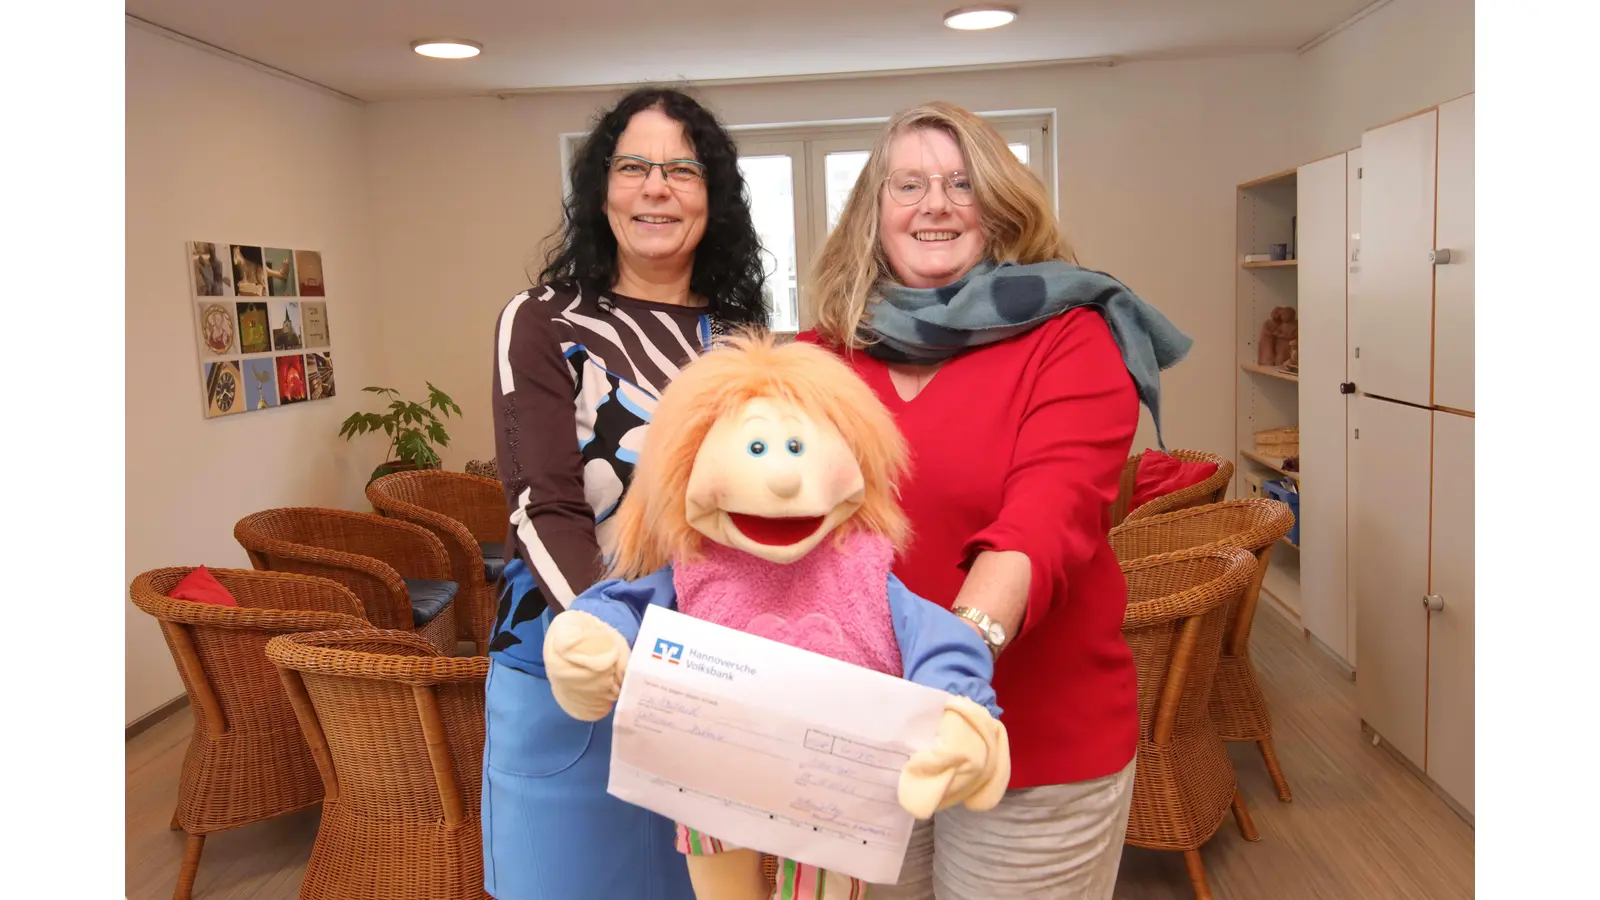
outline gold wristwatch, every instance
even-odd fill
[[[952,613],[977,625],[983,639],[990,650],[993,657],[996,661],[1006,640],[1005,630],[1002,625],[980,610],[969,606],[957,606],[952,608]]]

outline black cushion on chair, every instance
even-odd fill
[[[458,584],[452,581],[439,581],[403,578],[410,597],[414,627],[421,627],[432,621],[454,598],[458,590]]]
[[[500,577],[505,567],[505,546],[503,542],[493,542],[491,543],[480,543],[480,548],[483,559],[485,581],[490,584],[496,583]]]

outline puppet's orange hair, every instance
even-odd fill
[[[756,398],[779,399],[793,404],[818,421],[832,423],[850,448],[863,471],[865,495],[862,507],[836,530],[836,539],[860,530],[887,537],[899,552],[909,537],[909,523],[897,499],[897,485],[908,463],[908,449],[891,415],[864,382],[840,358],[813,344],[793,342],[778,347],[770,335],[742,332],[719,340],[716,347],[688,365],[664,392],[652,418],[629,489],[616,514],[616,543],[610,576],[632,580],[658,570],[669,562],[697,557],[702,536],[688,524],[686,510],[688,481],[701,444],[716,421]]]

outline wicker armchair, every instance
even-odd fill
[[[1253,841],[1259,839],[1236,783],[1226,748],[1214,728],[1208,710],[1214,672],[1221,648],[1227,609],[1246,590],[1255,569],[1254,556],[1237,548],[1216,547],[1138,559],[1122,564],[1130,596],[1122,631],[1136,658],[1140,728],[1133,796],[1126,842],[1142,848],[1183,852],[1187,871],[1197,900],[1212,898],[1199,849],[1214,835],[1231,808],[1244,838]]]
[[[359,597],[371,623],[378,628],[417,632],[443,653],[455,653],[457,632],[454,596],[459,586],[453,582],[449,556],[443,544],[429,531],[414,524],[367,513],[321,508],[278,508],[247,515],[236,524],[234,534],[257,570],[283,571],[329,578],[344,585]]]
[[[289,574],[222,569],[209,570],[240,604],[229,608],[166,596],[194,568],[160,568],[137,575],[129,588],[133,605],[158,620],[187,692],[194,715],[194,729],[184,761],[172,827],[189,835],[173,897],[178,900],[190,898],[207,834],[276,817],[315,804],[323,798],[323,785],[275,670],[264,653],[270,639],[285,632],[368,628],[359,599],[341,586],[328,580]]]
[[[1249,639],[1262,585],[1275,545],[1293,529],[1295,515],[1287,505],[1277,500],[1251,499],[1219,503],[1127,522],[1111,532],[1110,541],[1120,560],[1205,546],[1232,546],[1252,552],[1256,560],[1254,575],[1246,591],[1230,609],[1211,700],[1211,717],[1223,741],[1256,743],[1281,801],[1292,802],[1292,795],[1272,744],[1272,720],[1249,654]]]
[[[1217,471],[1204,481],[1148,501],[1137,509],[1129,509],[1135,486],[1142,453],[1132,455],[1126,462],[1121,477],[1118,496],[1112,505],[1111,522],[1113,527],[1131,518],[1141,518],[1162,513],[1220,501],[1225,498],[1235,470],[1233,462],[1217,454],[1201,451],[1177,449],[1170,451],[1169,455],[1185,462],[1208,462],[1217,464]]]
[[[441,540],[448,553],[455,582],[460,586],[456,599],[458,639],[474,641],[479,655],[485,655],[494,620],[496,600],[494,588],[504,567],[504,545],[508,524],[503,484],[494,479],[436,469],[392,473],[367,485],[366,497],[380,513],[422,526]]]
[[[485,744],[485,681],[489,663],[487,657],[443,657],[416,635],[398,631],[334,631],[283,636],[267,644],[267,656],[276,664],[326,787],[321,822],[299,895],[302,900],[345,900],[357,897],[382,897],[388,900],[485,900],[480,808],[482,758]]]

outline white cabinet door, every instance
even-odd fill
[[[1351,407],[1356,438],[1351,442],[1350,529],[1352,558],[1351,585],[1358,610],[1360,658],[1357,673],[1357,700],[1360,717],[1419,768],[1425,764],[1428,612],[1423,603],[1428,591],[1432,411],[1358,394]]]
[[[1362,154],[1359,147],[1346,152],[1347,210],[1347,239],[1346,243],[1347,267],[1346,307],[1347,311],[1345,371],[1349,382],[1354,371],[1351,358],[1352,349],[1348,316],[1359,288],[1360,272],[1359,250],[1361,233],[1361,192]],[[1354,667],[1359,668],[1357,635],[1359,610],[1349,589],[1349,567],[1354,561],[1349,551],[1347,514],[1346,523],[1346,571],[1345,576],[1347,613],[1347,661]],[[1351,431],[1347,426],[1345,434],[1347,461],[1349,452]],[[1348,467],[1345,474],[1347,506],[1349,498]],[[1347,423],[1351,414],[1347,405]],[[1353,398],[1347,398],[1347,403],[1354,403]]]
[[[1351,323],[1357,350],[1354,381],[1362,392],[1424,406],[1432,405],[1433,265],[1429,256],[1434,244],[1437,112],[1431,111],[1365,133],[1362,144],[1362,189],[1361,288],[1352,307]]]
[[[1465,411],[1475,410],[1474,389],[1475,332],[1474,313],[1475,244],[1474,229],[1474,98],[1470,95],[1438,107],[1437,248],[1450,250],[1449,262],[1435,266],[1434,405]]]
[[[1430,613],[1428,643],[1428,736],[1425,769],[1429,776],[1470,814],[1474,809],[1475,735],[1474,692],[1475,553],[1474,418],[1435,411],[1434,416],[1431,593],[1443,606]]]
[[[1347,597],[1345,573],[1346,398],[1339,385],[1346,380],[1346,227],[1347,181],[1345,153],[1303,166],[1297,172],[1299,367],[1299,417],[1303,492],[1300,500],[1301,623],[1334,652],[1347,660]]]

